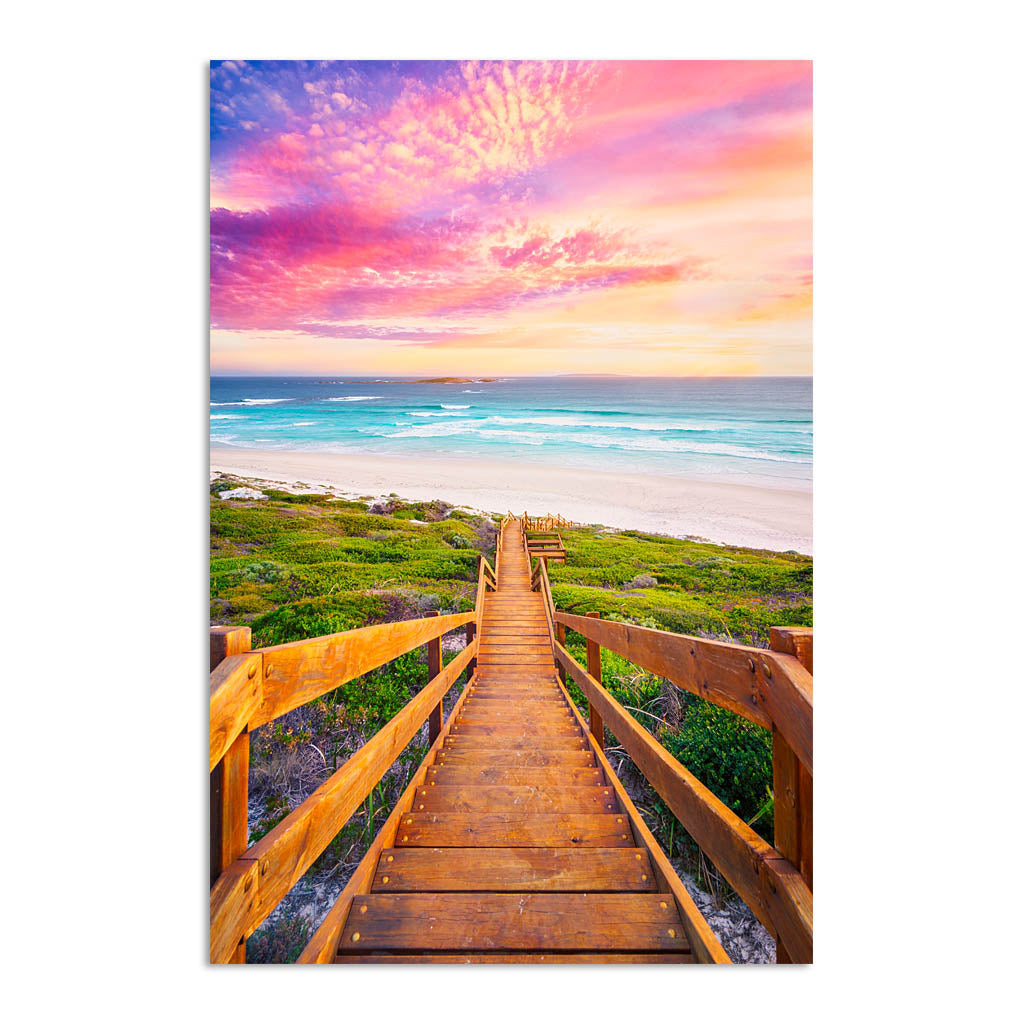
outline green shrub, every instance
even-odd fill
[[[772,733],[736,714],[693,695],[684,694],[685,716],[677,732],[665,730],[659,740],[669,751],[733,811],[770,842],[773,834],[772,793]]]
[[[287,604],[257,618],[251,625],[253,647],[269,646],[349,630],[380,620],[384,607],[379,598],[355,594],[345,594]]]

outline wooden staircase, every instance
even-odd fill
[[[686,927],[669,887],[661,882],[668,861],[654,871],[646,844],[637,841],[636,828],[647,830],[568,700],[557,676],[542,594],[531,589],[529,558],[518,521],[505,523],[496,573],[497,589],[484,597],[477,669],[443,731],[442,742],[400,820],[392,842],[372,854],[377,860],[369,893],[354,898],[337,947],[336,963],[399,962],[694,962],[687,931],[708,928],[690,903]]]
[[[520,517],[504,516],[496,547],[496,569],[479,556],[474,610],[392,622],[252,650],[248,627],[212,627],[210,638],[210,963],[245,963],[247,941],[341,832],[411,740],[427,725],[430,748],[362,859],[298,958],[300,963],[548,962],[729,963],[728,957],[604,756],[607,732],[777,942],[777,962],[813,962],[813,635],[810,629],[772,626],[769,649],[711,640],[558,610],[547,571],[552,538],[530,544],[531,533],[573,527],[560,516]],[[248,845],[249,736],[253,731],[425,644],[428,680],[399,711],[269,832]],[[603,649],[772,733],[775,844],[758,835],[658,741],[601,683]],[[466,630],[466,647],[445,663],[441,656],[441,636]],[[446,722],[441,702],[465,672],[469,680]],[[569,676],[589,702],[587,722],[563,686]],[[567,630],[586,641],[585,667],[565,646]]]

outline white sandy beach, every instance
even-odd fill
[[[351,496],[396,494],[410,500],[439,499],[489,512],[559,513],[572,520],[684,537],[696,536],[718,543],[812,554],[812,496],[809,490],[793,490],[671,477],[557,467],[526,462],[412,458],[275,450],[210,448],[210,470],[273,482],[321,484]]]

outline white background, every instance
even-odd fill
[[[3,73],[4,445],[4,563],[5,958],[13,1019],[218,1020],[389,1018],[418,1021],[599,1019],[698,1020],[994,1019],[1008,1015],[1018,916],[1021,643],[1020,477],[1021,209],[1019,7],[994,3],[533,3],[248,3],[18,5],[6,10]],[[815,967],[718,971],[631,969],[236,971],[206,968],[206,816],[207,64],[208,58],[566,58],[807,58],[815,60],[816,780]]]

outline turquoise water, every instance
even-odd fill
[[[210,386],[210,433],[212,446],[454,458],[515,459],[604,470],[680,475],[808,489],[812,472],[812,383],[810,378],[637,378],[577,377],[504,379],[489,383],[430,384],[354,377],[295,378],[214,377]]]

